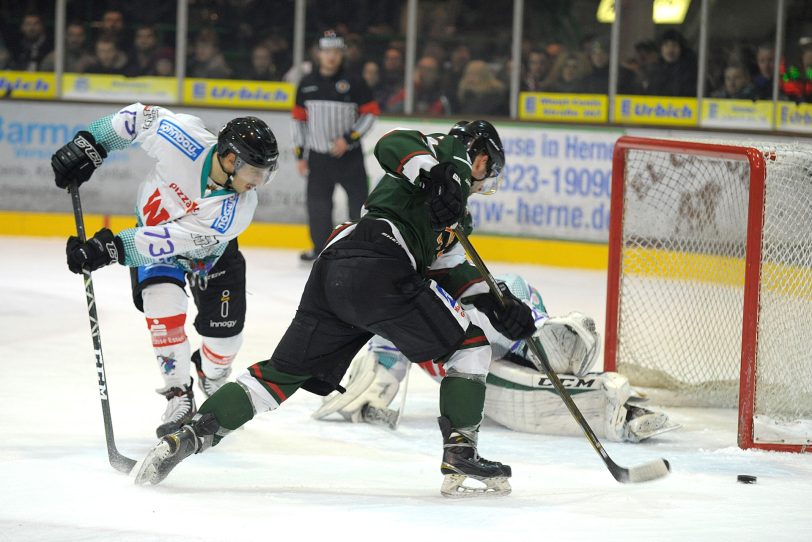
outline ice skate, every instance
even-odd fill
[[[231,366],[222,371],[222,375],[218,378],[212,378],[207,376],[203,370],[200,351],[196,350],[191,356],[191,360],[194,364],[198,378],[199,387],[207,398],[214,394],[218,389],[228,382],[228,378],[231,372]]]
[[[476,446],[476,433],[470,434],[466,431],[462,431],[452,428],[450,420],[443,415],[438,419],[444,442],[444,450],[441,471],[444,476],[444,480],[441,487],[441,495],[452,498],[469,497],[488,495],[507,495],[512,491],[508,479],[512,474],[510,466],[481,458],[478,454]],[[471,479],[476,484],[470,484]]]
[[[190,384],[182,387],[169,387],[156,390],[159,394],[163,395],[167,398],[168,402],[166,409],[162,417],[163,422],[156,430],[156,434],[158,438],[163,437],[178,430],[185,424],[189,423],[197,412],[192,387],[192,379],[190,379]]]
[[[143,460],[134,482],[138,485],[156,485],[166,478],[171,471],[176,466],[183,460],[194,453],[200,453],[212,445],[214,433],[219,429],[219,424],[213,414],[207,413],[176,431],[165,436],[154,446]]]

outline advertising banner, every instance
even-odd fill
[[[812,104],[797,104],[793,102],[778,102],[777,129],[782,130],[808,133],[812,133]]]
[[[709,98],[702,101],[702,116],[700,122],[701,126],[708,127],[751,129],[772,129],[774,110],[772,102],[745,100],[713,99]]]
[[[177,79],[170,77],[126,77],[118,75],[80,74],[66,73],[63,77],[63,97],[67,99],[121,103],[130,103],[134,102],[162,104],[177,102]]]
[[[619,95],[615,98],[614,121],[619,123],[673,126],[696,126],[698,122],[698,113],[697,100],[693,98]]]
[[[292,84],[284,82],[275,82],[207,79],[185,79],[184,84],[184,91],[183,102],[190,105],[200,105],[221,107],[284,110],[292,109],[295,98],[295,88]]]
[[[0,98],[41,99],[52,99],[56,97],[56,80],[53,73],[39,72],[7,71],[0,70]]]
[[[608,121],[608,99],[607,95],[546,93],[539,93],[521,92],[519,99],[519,118],[523,120],[532,120],[566,122],[598,122],[602,123]]]
[[[94,120],[114,113],[127,103],[105,105],[20,102],[0,102],[0,187],[3,195],[0,205],[1,210],[70,213],[72,209],[69,196],[54,185],[50,159],[54,151],[70,139],[76,131],[84,129]],[[283,223],[305,223],[304,180],[296,173],[290,136],[289,114],[263,111],[242,112],[174,107],[175,111],[199,116],[211,132],[216,133],[229,119],[247,114],[258,116],[267,122],[276,135],[280,150],[280,171],[272,183],[260,190],[256,220]],[[132,215],[138,187],[152,169],[154,160],[134,144],[127,149],[112,152],[89,182],[82,185],[82,199],[87,213]]]

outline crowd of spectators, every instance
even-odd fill
[[[475,47],[471,39],[452,35],[439,40],[431,36],[419,42],[414,74],[414,112],[425,116],[509,114],[510,60],[487,47]],[[150,23],[128,21],[123,11],[111,7],[90,23],[70,21],[65,28],[64,71],[71,73],[115,74],[131,76],[175,76],[175,34],[173,21]],[[292,82],[313,69],[312,53],[298,70],[292,69],[291,37],[272,27],[263,34],[240,21],[235,28],[214,24],[208,13],[190,19],[190,41],[185,73],[186,77]],[[605,94],[609,91],[610,44],[606,36],[588,36],[575,45],[525,39],[522,48],[520,91]],[[679,30],[667,29],[657,38],[636,42],[633,55],[620,63],[616,92],[625,94],[692,97],[697,93],[697,54]],[[405,41],[392,26],[381,28],[370,23],[368,35],[350,31],[348,25],[336,24],[336,31],[346,39],[345,68],[364,76],[383,112],[403,113],[405,104]],[[713,46],[704,82],[705,96],[732,99],[772,99],[775,61],[774,44],[766,42],[756,45]],[[0,70],[54,71],[56,63],[52,38],[54,29],[48,28],[39,14],[29,13],[22,16],[12,40],[7,29],[0,39]],[[782,65],[779,98],[812,102],[812,38],[803,38],[799,44],[800,59]]]

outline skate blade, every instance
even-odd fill
[[[512,490],[507,477],[495,477],[487,478],[471,477],[461,474],[446,474],[441,487],[441,494],[446,497],[451,498],[462,498],[500,496],[504,496],[510,494]],[[479,484],[475,486],[465,485],[465,482],[473,480]]]
[[[169,444],[162,439],[158,444],[154,446],[142,461],[139,469],[135,477],[135,485],[156,485],[166,477],[161,475],[159,469],[160,465],[169,457],[172,455]]]

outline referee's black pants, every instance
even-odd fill
[[[349,218],[356,221],[360,216],[361,209],[368,195],[368,186],[362,150],[360,146],[346,152],[340,159],[327,154],[323,154],[310,151],[308,159],[309,172],[306,192],[309,230],[314,249],[318,252],[322,249],[334,226],[333,211],[333,193],[336,184],[340,184],[348,195]]]

